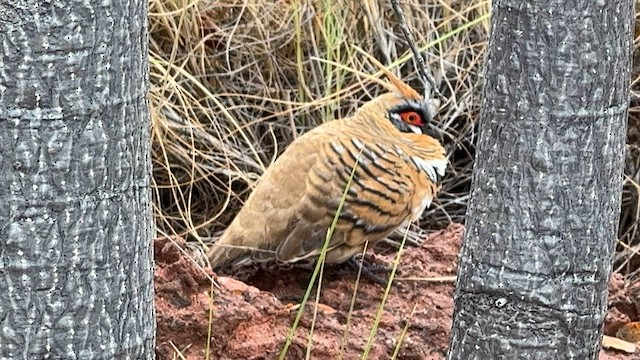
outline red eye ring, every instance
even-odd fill
[[[424,124],[422,117],[417,112],[413,111],[407,111],[400,113],[400,115],[401,119],[405,122],[412,125],[417,126],[423,126]]]

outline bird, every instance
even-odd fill
[[[389,82],[384,82],[387,91],[363,104],[350,116],[325,122],[300,136],[289,145],[265,171],[239,211],[217,241],[205,252],[210,265],[214,270],[270,260],[286,263],[317,259],[327,238],[327,233],[337,216],[336,223],[325,253],[325,264],[340,264],[350,260],[400,228],[418,220],[440,191],[447,164],[446,152],[441,142],[441,133],[434,124],[428,106],[428,101],[369,54],[371,61],[382,70]]]

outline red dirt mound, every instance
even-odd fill
[[[266,270],[255,267],[243,275],[235,275],[243,281],[228,277],[216,277],[221,289],[212,289],[210,278],[216,276],[209,270],[204,271],[188,259],[176,245],[183,247],[184,241],[173,242],[165,238],[155,240],[155,281],[157,320],[157,344],[156,353],[159,360],[180,358],[179,353],[187,359],[205,359],[206,343],[211,315],[211,332],[210,359],[277,359],[298,310],[297,306],[305,293],[312,271],[296,266]],[[452,315],[454,283],[449,280],[438,280],[433,278],[454,276],[463,229],[462,225],[453,225],[446,229],[435,233],[420,247],[407,249],[403,254],[396,278],[406,279],[393,284],[368,359],[390,358],[404,329],[408,325],[397,359],[414,359],[437,360],[445,358]],[[344,359],[359,359],[365,348],[385,288],[363,276],[357,290],[357,295],[349,318],[357,271],[341,266],[325,268],[312,340],[312,359],[338,359],[341,352]],[[638,319],[639,303],[629,290],[624,288],[622,278],[617,275],[612,278],[610,302],[611,308],[607,321],[606,333],[613,336],[622,325]],[[313,290],[286,359],[304,359],[308,346],[308,336],[312,323],[316,294]],[[635,359],[640,357],[603,350],[600,360]],[[393,256],[371,255],[377,263],[392,264]]]

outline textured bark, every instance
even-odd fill
[[[607,287],[619,219],[625,128],[629,98],[630,65],[634,1],[552,0],[494,0],[476,161],[455,299],[455,311],[449,359],[597,359],[606,309]]]
[[[150,124],[147,101],[147,0],[86,1],[82,0],[43,1],[3,0],[0,6],[0,225],[0,359],[111,359],[116,358],[153,359],[155,330],[152,279],[149,128]]]

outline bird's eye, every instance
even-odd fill
[[[412,111],[406,111],[408,112],[404,112],[400,113],[400,117],[401,117],[403,121],[409,124],[417,126],[423,126],[424,124],[422,117],[416,112]]]

